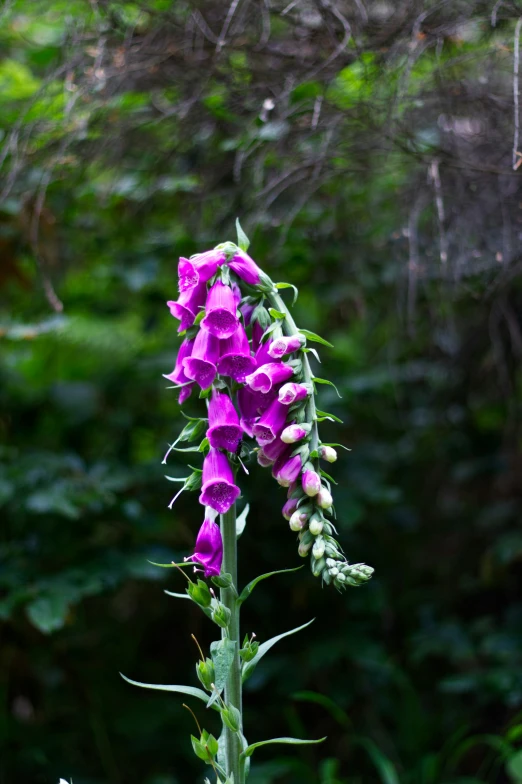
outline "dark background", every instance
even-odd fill
[[[193,605],[167,597],[162,590],[183,590],[180,574],[150,566],[189,554],[202,517],[196,495],[183,495],[172,512],[166,508],[175,487],[164,479],[163,452],[183,424],[173,391],[166,388],[179,341],[164,301],[175,298],[177,259],[232,238],[237,215],[251,239],[251,254],[274,280],[294,282],[301,292],[293,311],[298,324],[326,336],[336,348],[321,349],[322,373],[340,388],[342,400],[324,386],[319,401],[345,423],[322,425],[323,439],[349,445],[334,467],[340,538],[349,559],[376,567],[372,583],[339,596],[303,570],[261,584],[243,610],[244,629],[262,640],[315,618],[313,627],[283,641],[265,658],[246,688],[246,734],[250,742],[279,735],[329,738],[324,745],[280,753],[276,747],[255,752],[251,784],[464,784],[522,782],[522,691],[521,510],[521,194],[515,106],[520,7],[510,2],[242,1],[227,5],[220,2],[3,1],[0,12],[0,343],[0,784],[44,784],[71,777],[75,784],[189,784],[205,776],[189,745],[195,722],[176,696],[132,689],[117,672],[142,681],[196,684],[194,633],[203,646],[212,640],[213,628]],[[294,536],[280,515],[285,493],[257,467],[241,484],[252,511],[240,544],[241,582],[269,570],[299,565]],[[184,476],[186,460],[170,460],[168,474]]]

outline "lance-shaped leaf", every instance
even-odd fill
[[[273,575],[280,574],[297,571],[303,568],[303,566],[298,566],[298,567],[274,571],[269,573],[266,573],[255,578],[249,583],[245,587],[239,596],[237,602],[239,607],[250,595],[257,584],[261,581]]]
[[[297,299],[298,295],[298,291],[297,287],[293,284],[284,282],[280,282],[275,284],[276,289],[281,290],[290,288],[294,290],[294,295],[292,305],[294,305]]]
[[[179,693],[197,698],[204,702],[206,705],[209,701],[209,696],[201,689],[194,687],[178,685],[149,684],[138,682],[128,678],[120,672],[121,677],[130,684],[138,687],[162,691]]]
[[[335,384],[329,380],[317,377],[313,377],[312,380],[314,383],[319,384],[328,385],[333,387],[335,391],[339,398],[343,398],[342,397],[337,388]]]
[[[252,755],[256,748],[267,745],[272,744],[301,745],[311,745],[321,743],[326,740],[326,736],[322,738],[313,740],[306,740],[287,737],[276,738],[251,744],[242,752],[241,757],[244,758],[249,757]]]
[[[224,689],[229,672],[233,662],[236,648],[236,643],[228,638],[223,638],[222,640],[211,642],[210,651],[215,670],[215,677],[214,684],[216,688],[208,700],[207,707],[211,707],[217,699],[219,695]]]
[[[239,539],[243,532],[246,525],[248,514],[250,508],[248,502],[242,511],[239,515],[236,520],[236,538]]]
[[[299,332],[305,336],[310,341],[319,343],[328,347],[333,348],[333,344],[330,343],[320,336],[315,333],[305,329],[299,329]]]
[[[237,243],[239,248],[245,252],[247,251],[250,245],[250,241],[242,228],[240,224],[239,219],[236,219]]]
[[[271,316],[275,319],[281,320],[285,319],[286,315],[285,313],[274,308],[269,308],[269,312]]]
[[[321,411],[318,409],[316,409],[316,418],[317,422],[321,422],[325,420],[328,420],[340,423],[342,424],[342,420],[333,414],[326,412]]]
[[[184,593],[177,593],[166,590],[165,589],[164,593],[175,598],[185,599],[189,599],[191,598],[188,594]]]
[[[286,637],[296,633],[308,627],[315,619],[313,619],[299,627],[276,636],[263,643],[260,645],[256,655],[252,660],[243,664],[242,671],[242,681],[245,682],[252,673],[262,657],[280,640]]]

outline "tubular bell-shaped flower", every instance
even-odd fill
[[[311,423],[303,423],[301,424],[292,424],[285,428],[281,434],[281,439],[284,443],[289,444],[295,443],[301,440],[307,436],[311,429]]]
[[[279,362],[265,364],[260,367],[251,374],[245,378],[246,383],[255,391],[259,391],[266,393],[270,391],[274,385],[287,381],[294,373],[293,368],[289,365]]]
[[[230,286],[224,284],[221,280],[217,280],[208,292],[205,309],[206,314],[201,323],[210,332],[217,338],[223,339],[231,337],[237,329],[239,323],[237,315],[236,299]]]
[[[238,249],[232,260],[229,263],[230,269],[240,278],[246,283],[250,285],[258,285],[261,279],[261,270],[251,257],[245,252],[239,249]]]
[[[171,315],[180,320],[180,324],[178,328],[178,332],[182,332],[191,327],[194,321],[200,307],[205,304],[206,296],[206,284],[202,282],[181,292],[177,301],[168,301],[166,305],[170,308]]]
[[[288,451],[282,454],[275,462],[272,473],[277,482],[283,487],[287,487],[298,478],[302,468],[302,460],[300,455],[290,456],[291,454],[290,449]]]
[[[214,389],[208,408],[208,415],[209,427],[207,431],[207,436],[212,447],[219,449],[225,449],[231,452],[236,452],[242,437],[242,430],[239,423],[239,417],[229,396],[226,392],[220,392]]]
[[[306,385],[290,382],[285,384],[279,389],[278,398],[283,404],[289,405],[305,399],[310,393],[309,389]]]
[[[260,446],[268,445],[276,439],[283,429],[288,413],[288,407],[281,403],[276,398],[261,416],[257,423],[252,428],[253,435],[256,439]]]
[[[220,574],[223,556],[223,544],[220,529],[214,520],[215,514],[212,509],[207,508],[204,521],[200,528],[196,539],[194,551],[191,560],[196,561],[202,565],[205,577],[217,576]]]
[[[204,328],[200,328],[193,347],[191,356],[184,359],[182,364],[186,376],[197,383],[203,389],[207,389],[214,380],[216,375],[217,369],[216,367],[219,355],[219,343],[218,339]]]
[[[284,356],[299,350],[305,342],[305,338],[299,335],[287,337],[281,337],[274,339],[269,347],[268,352],[271,358],[276,359],[280,359]]]
[[[240,489],[235,485],[232,469],[226,455],[211,447],[203,463],[202,486],[199,502],[222,514],[227,512],[240,495]]]
[[[241,383],[243,383],[247,374],[251,373],[255,367],[255,360],[251,355],[249,342],[243,326],[240,323],[234,334],[230,337],[224,340],[220,341],[220,358],[218,362],[218,370],[221,375],[228,376]]]
[[[225,254],[221,251],[211,250],[206,252],[196,255],[189,259],[180,257],[178,267],[178,286],[180,292],[190,289],[199,283],[206,283],[215,275],[219,266],[225,262]]]
[[[183,365],[183,360],[191,355],[194,344],[194,339],[185,339],[181,344],[177,355],[174,370],[169,374],[163,374],[166,379],[173,382],[176,385],[181,385],[191,380],[186,376]]]

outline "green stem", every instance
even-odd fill
[[[235,706],[242,714],[242,693],[241,664],[239,655],[240,639],[240,630],[239,607],[237,601],[237,547],[236,524],[236,505],[234,504],[227,513],[223,514],[220,518],[223,543],[223,559],[222,572],[231,574],[232,580],[232,587],[221,590],[220,596],[222,603],[231,611],[231,618],[228,630],[223,630],[223,636],[228,635],[236,644],[235,654],[225,687],[225,704]],[[225,754],[227,776],[234,776],[234,784],[242,784],[240,768],[240,759],[241,747],[240,736],[225,726],[224,728],[226,741]]]
[[[289,336],[299,334],[299,330],[296,325],[294,320],[287,307],[280,295],[275,290],[267,295],[273,307],[279,311],[285,313],[285,331]],[[317,450],[319,444],[317,418],[314,393],[312,392],[307,399],[307,421],[312,423],[310,446],[311,451]],[[302,358],[304,382],[311,385],[313,390],[313,377],[307,353],[302,352],[301,357]],[[315,465],[317,471],[318,460],[313,460]]]

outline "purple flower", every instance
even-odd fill
[[[284,452],[276,461],[272,473],[277,482],[284,487],[289,487],[291,483],[295,481],[299,475],[302,467],[301,455],[296,455],[292,457],[289,456],[290,452]]]
[[[223,555],[223,544],[220,529],[214,520],[210,519],[211,515],[206,514],[205,519],[198,533],[193,554],[191,560],[196,561],[203,566],[205,578],[220,575]]]
[[[275,438],[273,441],[267,444],[263,445],[262,451],[265,457],[273,463],[278,459],[280,455],[287,451],[287,445],[282,442],[280,438]]]
[[[249,436],[253,436],[252,429],[259,416],[266,410],[275,398],[275,392],[271,391],[266,394],[252,390],[248,387],[243,387],[238,390],[237,396],[241,419],[241,425],[243,429]]]
[[[303,339],[299,336],[293,336],[289,337],[280,337],[273,340],[268,350],[270,357],[274,359],[280,359],[284,356],[299,350],[303,344]]]
[[[266,393],[270,391],[274,385],[286,381],[292,376],[294,372],[292,367],[283,363],[268,363],[263,365],[256,370],[245,379],[247,385],[251,387],[254,391],[259,391]]]
[[[321,480],[319,475],[313,470],[307,470],[303,472],[302,481],[302,486],[303,490],[308,496],[312,497],[317,495],[321,489]]]
[[[251,257],[243,251],[238,249],[238,251],[229,264],[230,269],[249,285],[257,285],[260,281],[261,277],[260,276],[261,270]]]
[[[252,347],[254,351],[257,351],[260,346],[261,338],[264,333],[264,331],[260,323],[256,320],[252,326]]]
[[[251,355],[249,342],[243,326],[240,323],[235,333],[230,337],[224,340],[220,341],[220,358],[218,364],[218,370],[221,375],[229,376],[240,383],[244,383],[245,377],[255,369],[255,360]]]
[[[180,258],[178,266],[178,283],[179,291],[182,292],[190,289],[202,282],[206,283],[216,274],[218,266],[221,266],[225,259],[225,253],[211,250],[194,256],[190,259]]]
[[[289,405],[293,403],[304,399],[308,396],[309,392],[307,387],[301,384],[291,382],[285,384],[279,389],[278,396],[279,401],[287,405]]]
[[[182,405],[191,395],[194,384],[188,384],[181,388],[178,398],[179,405]]]
[[[266,468],[273,464],[274,461],[267,457],[262,449],[260,449],[257,455],[257,461],[258,463],[261,467]]]
[[[217,280],[209,290],[206,302],[206,314],[201,324],[216,337],[222,339],[228,338],[232,336],[238,327],[237,309],[234,294],[230,286],[223,284],[221,280]]]
[[[185,290],[181,292],[177,301],[168,301],[166,305],[170,308],[171,315],[180,320],[180,325],[177,332],[182,332],[189,328],[193,323],[200,306],[205,305],[206,293],[206,284],[202,282],[189,289]]]
[[[189,381],[189,379],[185,374],[183,366],[183,360],[191,355],[194,344],[194,339],[185,339],[181,344],[177,355],[174,370],[169,374],[163,374],[165,378],[177,385],[183,384]]]
[[[282,404],[276,399],[270,405],[268,409],[264,412],[257,423],[252,428],[253,435],[260,446],[273,442],[283,429],[288,413],[288,407]]]
[[[282,509],[282,515],[286,520],[290,520],[292,514],[296,511],[297,507],[298,499],[294,498],[295,499],[289,499],[284,505]]]
[[[270,356],[269,351],[272,341],[270,338],[262,344],[259,344],[256,350],[255,356],[256,366],[257,369],[268,363],[273,363],[274,359]]]
[[[311,431],[311,425],[308,423],[303,423],[301,424],[292,424],[285,428],[281,434],[281,440],[287,444],[293,444],[303,439]]]
[[[212,384],[217,372],[216,366],[219,354],[219,343],[218,339],[205,329],[201,327],[195,340],[191,356],[184,359],[182,364],[186,376],[190,379],[195,381],[202,389],[206,389]]]
[[[207,431],[207,435],[210,445],[217,449],[225,449],[231,452],[236,452],[240,441],[242,437],[242,430],[239,423],[239,417],[228,394],[214,390],[209,404],[208,413],[209,427]]]
[[[240,490],[234,483],[233,471],[226,456],[214,448],[210,448],[209,452],[205,458],[203,466],[202,489],[199,500],[203,504],[210,507],[221,514],[227,512],[240,494]]]

